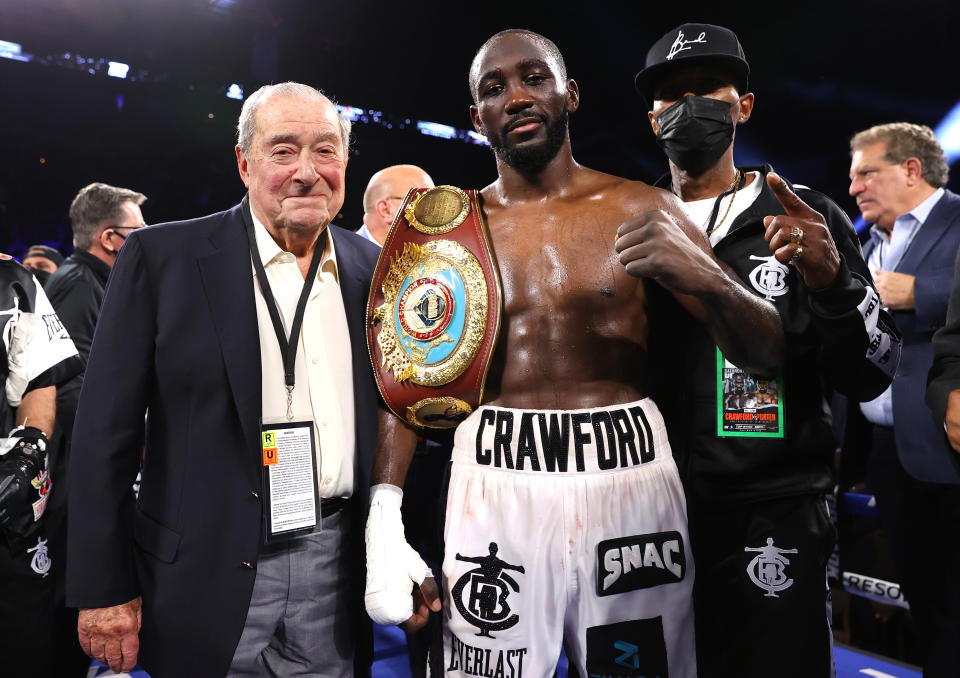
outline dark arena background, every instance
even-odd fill
[[[570,121],[575,159],[586,166],[650,183],[668,170],[632,81],[653,41],[674,26],[689,21],[722,24],[737,32],[752,69],[749,88],[758,96],[751,121],[737,130],[737,164],[769,162],[788,179],[828,194],[856,223],[860,216],[848,192],[849,137],[876,123],[907,121],[932,126],[954,167],[948,188],[960,190],[960,73],[958,0],[894,2],[612,2],[606,0],[419,3],[312,0],[0,0],[0,250],[20,258],[32,244],[49,244],[67,255],[72,249],[68,207],[79,188],[96,180],[146,193],[143,215],[148,223],[190,218],[230,208],[244,195],[233,150],[242,98],[264,84],[294,79],[323,89],[354,122],[345,203],[334,223],[353,230],[362,224],[361,196],[371,174],[388,165],[408,162],[422,166],[439,183],[477,189],[497,177],[491,151],[470,125],[467,71],[474,52],[491,34],[508,27],[529,28],[555,40],[581,90],[581,106]],[[851,574],[846,563],[835,564],[834,621],[839,676],[920,676],[902,665],[913,661],[908,613],[887,586],[864,585],[864,577],[890,578],[882,541],[869,505],[852,505],[849,551],[866,574]],[[380,630],[374,676],[407,675],[402,633]]]

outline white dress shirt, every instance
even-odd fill
[[[326,237],[327,244],[306,306],[296,354],[293,414],[295,421],[313,420],[317,444],[316,469],[320,497],[350,497],[354,488],[355,428],[355,410],[350,337],[340,287],[333,237]],[[261,360],[262,414],[264,422],[286,421],[287,401],[283,362],[279,343],[251,260],[251,269],[254,280]],[[281,249],[257,218],[253,216],[256,244],[288,339],[297,304],[305,282],[294,255]]]

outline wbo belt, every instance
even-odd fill
[[[411,188],[395,218],[380,254],[367,303],[367,341],[378,389],[391,411],[414,427],[453,428],[482,402],[485,379],[499,333],[502,299],[501,285],[497,266],[475,191],[465,191],[452,186],[439,186],[431,189]]]

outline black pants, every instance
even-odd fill
[[[52,573],[47,534],[42,526],[26,538],[6,537],[0,533],[0,672],[12,678],[53,675],[53,643],[55,579]]]
[[[696,567],[694,594],[698,671],[700,678],[767,678],[771,675],[805,678],[825,678],[834,675],[829,592],[826,581],[826,564],[836,538],[822,495],[805,495],[721,510],[691,503],[689,509],[691,543]]]
[[[898,458],[893,430],[874,426],[872,452],[868,464],[868,483],[876,498],[882,528],[887,537],[894,566],[915,623],[923,662],[924,678],[957,677],[960,673],[960,486],[931,483],[916,480],[905,471]]]

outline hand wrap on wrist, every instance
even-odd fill
[[[422,583],[425,578],[433,576],[430,569],[419,555],[406,541],[401,514],[402,490],[392,485],[376,485],[371,490],[370,509],[365,533],[366,547],[367,577],[365,596],[365,604],[368,614],[374,622],[385,625],[396,625],[409,619],[413,613],[412,591],[413,585]]]

